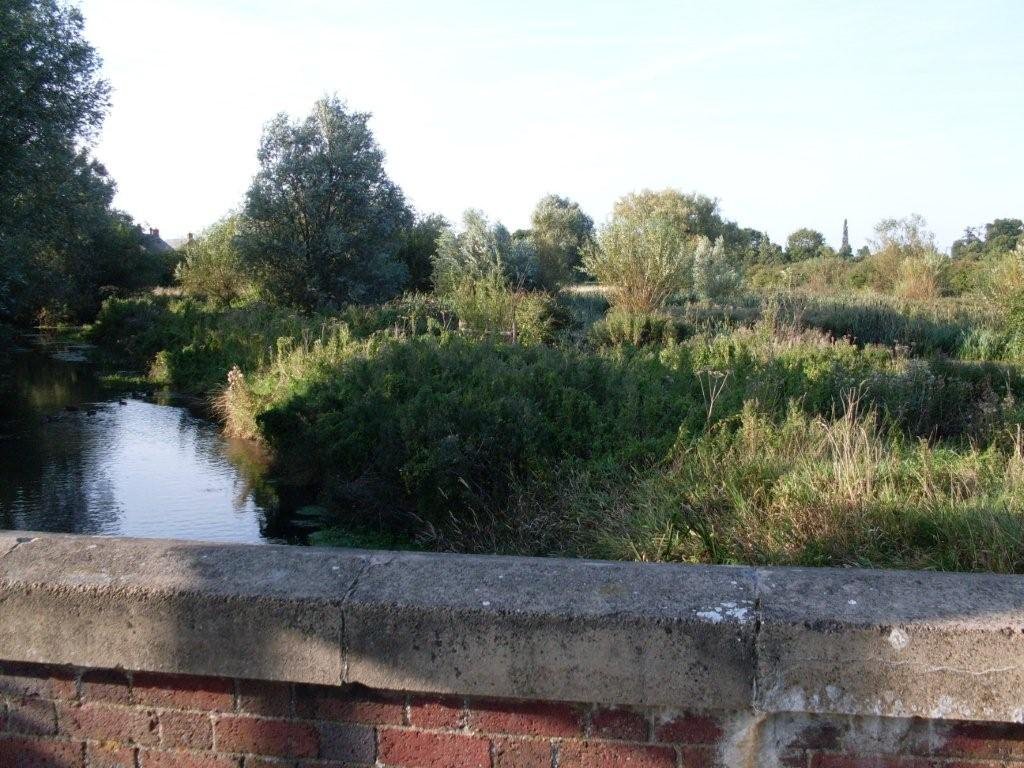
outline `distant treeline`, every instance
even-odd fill
[[[536,204],[529,229],[510,232],[478,211],[468,211],[458,232],[440,216],[416,214],[383,168],[383,154],[368,126],[369,114],[351,111],[338,98],[324,98],[299,122],[280,114],[267,125],[258,153],[260,168],[240,209],[216,223],[172,260],[148,249],[144,235],[127,214],[110,208],[115,185],[89,150],[109,106],[109,86],[100,76],[100,58],[83,37],[81,12],[58,0],[13,0],[0,9],[0,115],[0,319],[21,324],[91,318],[103,297],[168,282],[174,267],[184,290],[224,302],[255,295],[282,305],[320,310],[389,299],[409,290],[467,291],[466,279],[551,291],[582,279],[636,281],[621,255],[649,247],[651,259],[637,258],[653,281],[635,286],[632,300],[651,308],[668,285],[701,296],[723,295],[746,283],[760,288],[825,281],[847,288],[898,286],[907,295],[960,293],[984,287],[994,263],[1018,251],[1024,229],[1021,219],[1002,218],[966,231],[947,255],[940,252],[920,216],[880,221],[869,244],[853,251],[845,224],[842,242],[834,249],[817,230],[800,228],[779,245],[762,232],[723,218],[716,199],[697,193],[647,190],[624,197],[601,228],[571,200],[551,194]]]

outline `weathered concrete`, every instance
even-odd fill
[[[726,709],[749,706],[753,686],[754,594],[753,571],[745,568],[663,567],[588,561],[408,554],[371,566],[360,579],[346,608],[347,679],[374,687],[584,701],[603,701],[642,706],[674,706],[683,701]]]
[[[826,569],[766,569],[759,571],[760,619],[756,707],[765,712],[802,712],[1024,722],[1024,578],[993,575]]]
[[[354,682],[384,690],[744,712],[753,716],[798,713],[1002,721],[1024,719],[1024,577],[845,570],[667,566],[542,559],[390,553],[0,533],[0,660],[314,683]]]
[[[0,659],[51,663],[318,683],[337,683],[341,676],[342,599],[371,556],[361,552],[44,535],[33,535],[0,559]]]

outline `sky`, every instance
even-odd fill
[[[199,231],[244,201],[263,125],[279,111],[300,118],[324,94],[337,94],[353,109],[372,113],[371,127],[386,155],[387,169],[417,211],[458,219],[471,206],[513,228],[527,226],[535,202],[549,192],[574,198],[600,224],[618,197],[633,191],[671,187],[719,198],[723,215],[781,241],[799,226],[817,228],[837,247],[845,217],[856,249],[880,219],[921,213],[945,248],[967,227],[1005,216],[1024,218],[1024,3],[1019,0],[774,0],[631,0],[516,0],[409,0],[79,0],[89,41],[100,51],[113,92],[112,108],[94,152],[118,182],[116,205],[168,238]]]

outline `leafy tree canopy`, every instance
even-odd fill
[[[248,192],[245,208],[246,226],[238,241],[243,254],[270,295],[285,303],[312,308],[385,299],[399,292],[408,280],[407,268],[397,258],[404,230],[412,224],[412,215],[398,186],[389,179],[384,169],[384,156],[368,126],[370,114],[350,111],[336,96],[318,100],[309,116],[295,123],[281,113],[266,126],[258,155],[260,168]]]
[[[807,228],[802,228],[791,233],[787,239],[786,258],[788,262],[796,262],[821,256],[825,245],[825,239],[823,234],[815,230]]]
[[[57,0],[8,0],[0,5],[0,239],[0,319],[19,322],[87,316],[96,309],[103,292],[139,286],[142,281],[160,279],[168,264],[142,250],[141,234],[127,215],[109,209],[115,189],[104,168],[88,155],[109,105],[109,86],[100,76],[101,60],[83,36],[83,19],[78,9]]]
[[[530,239],[514,237],[500,222],[492,225],[481,211],[472,209],[465,212],[463,219],[463,230],[458,233],[446,228],[438,238],[434,260],[434,283],[442,293],[451,290],[456,285],[466,280],[495,280],[517,286],[536,282],[538,269],[535,250]]]
[[[884,219],[875,226],[875,238],[870,243],[876,253],[888,252],[905,257],[921,258],[936,251],[934,235],[927,227],[927,221],[918,213],[900,219]]]
[[[438,240],[443,233],[449,230],[449,224],[443,216],[435,214],[417,218],[416,222],[403,233],[397,257],[405,266],[409,276],[409,289],[421,291],[431,290],[433,283],[433,260],[436,253]]]
[[[530,236],[537,253],[540,285],[553,290],[576,278],[583,251],[594,238],[594,221],[583,212],[578,204],[566,198],[555,195],[548,195],[539,201],[532,215]]]

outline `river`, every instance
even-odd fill
[[[297,537],[277,526],[274,491],[264,479],[266,458],[255,444],[227,439],[196,405],[174,396],[107,392],[100,385],[87,347],[50,337],[27,337],[13,356],[14,393],[5,398],[0,415],[0,529],[7,529],[252,543],[297,541]]]

